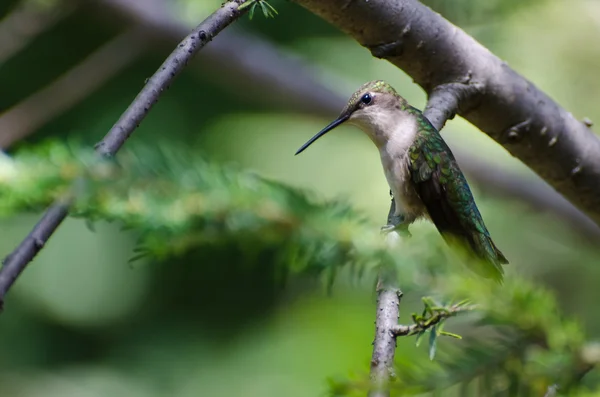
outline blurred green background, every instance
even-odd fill
[[[147,260],[128,266],[137,233],[121,231],[119,225],[100,223],[92,233],[81,220],[69,219],[17,282],[0,317],[0,396],[317,396],[326,392],[326,377],[366,373],[370,359],[375,303],[371,274],[357,284],[338,280],[331,295],[310,280],[294,279],[283,289],[275,283],[267,261],[250,268],[234,249],[215,248],[158,263]],[[364,135],[351,127],[340,128],[299,157],[292,156],[297,148],[338,114],[346,97],[365,80],[386,79],[416,107],[423,108],[426,96],[410,78],[302,8],[289,2],[272,0],[279,14],[275,19],[245,18],[209,45],[172,85],[127,144],[182,145],[215,162],[236,165],[314,192],[316,198],[345,200],[377,222],[385,220],[389,204],[388,190],[375,149]],[[101,139],[185,32],[219,6],[222,0],[121,0],[117,1],[3,0],[0,8],[0,104],[0,140],[20,134],[3,144],[9,154],[48,139],[83,142],[91,145]],[[473,36],[579,118],[600,119],[596,97],[599,90],[600,47],[594,45],[600,32],[600,2],[589,0],[537,0],[453,1],[431,0],[426,3]],[[472,188],[493,238],[510,260],[509,274],[517,273],[549,287],[556,294],[562,310],[582,322],[592,340],[600,335],[600,320],[595,303],[600,297],[600,253],[593,247],[600,234],[592,228],[582,230],[564,219],[521,200],[498,196],[491,187],[473,181]],[[497,170],[514,173],[534,185],[537,177],[502,148],[460,118],[449,122],[442,133],[459,158],[466,153]],[[0,220],[0,255],[8,254],[33,226],[40,214],[24,214]],[[401,319],[408,322],[410,312],[419,308],[421,295],[431,292],[415,290],[404,297]],[[398,362],[428,353],[406,338],[399,341]],[[91,61],[78,76],[69,75],[65,86],[52,90],[52,85],[87,61]],[[413,237],[434,229],[428,223],[413,226]],[[151,24],[140,30],[136,26],[143,21]]]

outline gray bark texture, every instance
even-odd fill
[[[377,292],[378,296],[375,334],[372,357],[370,365],[370,375],[372,387],[368,395],[370,397],[388,397],[390,393],[389,383],[393,377],[394,367],[394,359],[396,348],[396,337],[393,332],[398,326],[400,300],[402,295],[401,291],[391,282],[383,277],[381,277],[378,283]]]
[[[463,98],[458,95],[458,114],[487,134],[543,178],[555,189],[600,225],[600,140],[585,123],[581,122],[470,36],[424,5],[415,0],[293,0],[354,38],[376,57],[385,59],[405,71],[429,94],[438,89],[469,93]],[[456,101],[457,95],[449,95],[449,100]]]

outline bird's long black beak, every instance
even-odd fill
[[[314,142],[325,134],[343,123],[349,119],[349,115],[342,115],[324,128],[303,145],[295,154],[296,155],[300,154],[303,151]]]

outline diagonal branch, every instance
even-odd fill
[[[234,0],[225,3],[191,32],[176,48],[167,58],[161,66],[149,80],[127,109],[103,139],[96,146],[97,153],[104,158],[110,158],[116,153],[158,100],[162,93],[182,70],[191,58],[220,32],[246,12],[237,9],[244,0]],[[6,294],[17,278],[31,260],[35,257],[68,214],[71,198],[67,198],[52,206],[32,231],[11,254],[7,256],[0,271],[0,308],[2,307]]]
[[[596,223],[600,223],[600,141],[585,123],[578,121],[567,111],[467,34],[416,0],[372,0],[368,2],[341,0],[293,0],[336,26],[353,37],[376,57],[386,59],[406,72],[430,94],[443,85],[458,83],[481,85],[480,93],[466,106],[458,106],[458,113],[502,145],[513,155],[522,161],[574,204],[590,216]]]

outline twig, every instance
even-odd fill
[[[435,312],[431,317],[424,321],[420,321],[411,325],[396,325],[392,330],[393,336],[411,336],[428,330],[439,323],[464,311],[472,310],[475,307],[460,305],[453,305],[447,310]]]
[[[393,331],[398,325],[398,321],[400,313],[399,308],[402,292],[396,286],[395,280],[389,276],[380,276],[377,287],[378,294],[375,335],[372,357],[370,365],[370,375],[372,387],[369,393],[369,397],[386,397],[390,395],[389,388],[389,384],[394,372],[394,360],[396,348],[396,340]]]
[[[149,79],[144,87],[124,113],[99,144],[95,145],[98,154],[105,158],[111,158],[121,147],[157,101],[161,94],[181,71],[190,59],[222,30],[241,16],[245,11],[238,11],[238,7],[244,0],[234,0],[226,3],[194,29],[176,48],[167,58],[155,74]],[[3,305],[6,294],[18,276],[41,249],[68,214],[70,199],[55,203],[14,252],[8,255],[0,272],[0,309]]]
[[[473,106],[458,109],[460,114],[507,149],[513,155],[522,161],[568,199],[592,218],[596,223],[600,223],[600,140],[585,123],[579,121],[554,101],[471,37],[417,0],[353,1],[345,8],[347,0],[293,0],[353,37],[376,57],[385,59],[402,69],[429,93],[437,87],[446,84],[466,81],[482,85],[481,94]]]
[[[149,41],[141,39],[144,33],[140,28],[132,28],[109,41],[49,85],[40,90],[0,115],[0,149],[5,149],[34,132],[48,121],[67,110],[94,91],[119,72],[139,58],[149,45]]]

